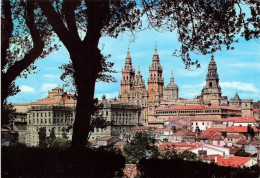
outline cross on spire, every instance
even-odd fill
[[[214,60],[214,56],[212,52],[211,59],[212,60]]]

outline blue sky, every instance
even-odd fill
[[[109,98],[118,96],[120,88],[121,70],[123,68],[128,45],[130,46],[130,54],[132,58],[133,65],[136,71],[139,65],[147,86],[148,68],[152,61],[152,57],[154,50],[155,42],[157,42],[157,48],[163,70],[163,75],[166,87],[170,79],[171,71],[173,71],[175,81],[179,87],[179,93],[181,98],[193,98],[201,93],[205,80],[207,71],[207,67],[211,57],[208,54],[207,56],[191,54],[192,59],[198,59],[202,67],[194,71],[185,70],[185,67],[180,58],[172,56],[173,51],[181,47],[175,32],[170,33],[161,33],[154,30],[146,30],[136,34],[134,37],[127,33],[119,35],[117,39],[106,37],[102,37],[99,44],[100,48],[105,55],[111,54],[110,62],[115,62],[114,69],[120,72],[118,73],[112,75],[118,80],[116,83],[108,83],[100,82],[96,84],[95,96],[99,98],[104,94]],[[223,96],[228,96],[229,99],[235,95],[236,89],[241,99],[251,98],[255,101],[260,100],[260,40],[256,40],[246,41],[242,39],[239,43],[234,44],[235,49],[231,51],[221,51],[214,54],[218,69],[219,78]],[[50,54],[44,59],[37,60],[35,64],[38,70],[37,74],[29,75],[27,79],[18,78],[15,82],[22,90],[17,95],[9,98],[9,102],[28,102],[37,100],[45,97],[50,89],[64,83],[59,79],[62,71],[58,67],[69,62],[69,54],[65,47],[61,47],[58,51]]]

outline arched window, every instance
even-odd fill
[[[212,85],[212,82],[209,82],[209,86],[211,89]]]

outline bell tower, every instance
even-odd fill
[[[128,97],[130,92],[133,88],[135,75],[135,71],[132,65],[132,61],[129,50],[129,48],[128,46],[127,55],[125,61],[125,65],[123,69],[122,70],[122,76],[120,84],[120,91],[119,98],[121,102],[128,102]]]
[[[163,97],[164,84],[164,80],[162,76],[163,70],[163,69],[160,64],[159,56],[157,50],[157,46],[155,43],[155,48],[152,60],[152,63],[150,67],[149,65],[149,70],[148,85],[148,89],[149,101],[156,101],[156,102],[160,101]]]
[[[220,105],[221,95],[221,88],[219,84],[219,77],[217,71],[217,66],[212,53],[210,64],[209,62],[208,68],[208,72],[206,76],[206,84],[202,90],[203,101],[205,104]]]

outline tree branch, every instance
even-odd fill
[[[71,34],[65,26],[62,20],[59,15],[49,1],[37,1],[37,2],[43,11],[46,16],[48,20],[48,21],[59,38],[63,43],[69,51],[75,48],[75,44],[76,42]],[[73,42],[74,40],[74,44]]]
[[[7,55],[7,51],[9,48],[9,40],[11,37],[13,29],[13,24],[11,10],[11,5],[9,0],[3,0],[3,11],[4,17],[5,18],[1,17],[2,24],[1,22],[1,70],[3,70],[3,69],[7,63],[8,60],[6,59]]]
[[[64,0],[62,8],[62,10],[65,15],[66,22],[69,30],[69,32],[73,38],[74,40],[81,41],[79,37],[77,28],[76,23],[75,14],[75,10],[78,2],[77,1],[65,0]]]
[[[34,21],[35,20],[34,17],[35,16],[33,11],[34,11],[35,6],[34,2],[30,1],[28,1],[28,3],[26,6],[25,14],[26,12],[27,14],[25,15],[26,19],[26,23],[28,27],[29,28],[33,43],[33,48],[26,54],[25,54],[24,58],[14,63],[7,71],[2,77],[4,78],[4,84],[7,86],[9,86],[11,82],[13,82],[16,78],[18,76],[22,73],[22,71],[30,66],[42,53],[44,48],[44,42],[41,37],[40,35],[40,31],[36,28],[36,25]]]
[[[108,16],[109,10],[109,2],[108,0],[100,1],[96,2],[98,1],[85,0],[87,8],[88,25],[87,26],[87,33],[83,41],[83,42],[86,47],[87,43],[87,40],[92,41],[92,46],[97,46],[99,41],[99,39],[101,36],[101,31],[104,26],[104,21],[107,14]],[[95,20],[98,19],[100,20]]]

